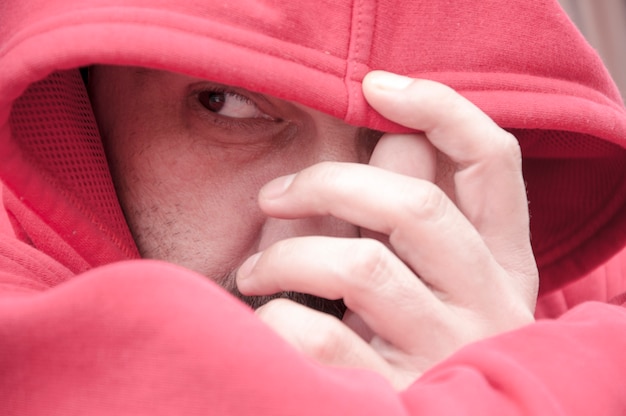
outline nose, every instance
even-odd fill
[[[307,163],[312,164],[324,161],[351,162],[356,163],[368,163],[371,155],[376,144],[382,133],[377,132],[369,129],[356,127],[348,124],[343,121],[324,114],[315,112],[316,113],[310,113],[312,126],[303,130],[308,130],[312,136],[309,145],[308,154],[310,159]]]
[[[310,117],[309,122],[302,130],[301,144],[296,171],[323,161],[330,161],[360,163],[367,163],[375,145],[382,134],[371,130],[349,125],[340,120],[321,113],[309,113]],[[342,220],[328,216],[293,219],[267,218],[264,224],[259,248],[262,250],[274,242],[287,238],[313,235],[352,238],[359,237],[359,228]]]
[[[340,237],[345,238],[357,238],[359,235],[359,228],[342,220],[328,216],[324,217],[315,217],[295,219],[290,219],[268,218],[264,223],[258,247],[259,250],[263,250],[274,243],[285,239],[297,237],[312,236]]]

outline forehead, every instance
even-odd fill
[[[256,92],[242,87],[224,84],[212,80],[164,70],[133,66],[121,66],[95,65],[89,69],[89,83],[98,87],[90,89],[92,95],[96,95],[111,88],[118,92],[115,94],[105,93],[105,100],[113,99],[120,100],[140,100],[147,93],[157,93],[165,99],[169,99],[192,86],[221,89],[226,88],[261,103],[266,104],[277,111],[291,114],[295,111],[305,113],[316,119],[324,119],[340,125],[348,124],[342,120],[300,103],[281,99],[273,96]],[[155,94],[149,94],[150,98],[155,98]],[[95,97],[101,100],[103,97]],[[141,92],[141,97],[137,92]]]

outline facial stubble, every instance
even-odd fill
[[[275,299],[281,298],[290,300],[303,305],[307,307],[336,317],[341,320],[346,310],[346,307],[342,299],[332,300],[304,293],[292,291],[284,291],[270,295],[260,296],[250,296],[242,294],[239,290],[236,283],[236,270],[216,280],[221,286],[238,299],[252,308],[256,309]]]

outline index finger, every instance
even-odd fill
[[[432,144],[454,162],[456,169],[454,180],[458,207],[480,233],[495,258],[508,270],[527,275],[534,274],[529,236],[529,219],[525,186],[521,172],[521,153],[516,138],[502,129],[476,106],[449,87],[434,81],[413,79],[381,71],[375,71],[368,74],[363,81],[363,92],[370,105],[388,119],[423,132]]]

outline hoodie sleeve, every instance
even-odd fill
[[[3,292],[0,302],[0,413],[4,415],[165,415],[248,414],[297,415],[340,414],[383,415],[538,415],[624,415],[626,403],[620,388],[626,381],[626,363],[622,357],[626,344],[626,311],[620,307],[597,303],[583,304],[558,320],[544,321],[467,347],[429,371],[404,392],[396,393],[386,381],[369,371],[323,367],[300,355],[263,325],[252,312],[210,281],[176,266],[152,261],[133,261],[97,268],[46,291]]]
[[[207,279],[169,264],[146,261],[135,261],[97,268],[49,290],[26,292],[3,292],[0,305],[0,415],[145,415],[270,414],[274,415],[317,414],[403,414],[402,401],[381,377],[362,371],[324,368],[299,355],[261,323],[250,310]]]
[[[402,395],[411,414],[448,414],[463,415],[486,414],[511,415],[620,415],[626,413],[626,403],[622,387],[626,378],[626,362],[623,358],[623,352],[626,347],[626,311],[622,307],[590,302],[579,306],[557,320],[544,320],[518,330],[464,348],[445,362],[430,371]]]

